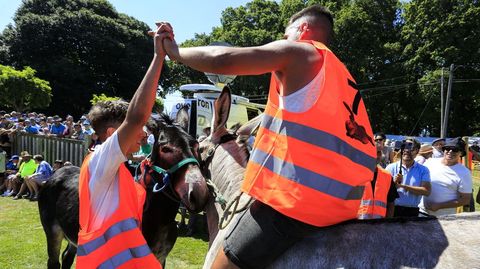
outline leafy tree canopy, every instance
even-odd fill
[[[17,67],[28,65],[36,69],[40,76],[50,81],[53,89],[53,102],[49,112],[68,111],[75,114],[81,114],[89,108],[89,101],[92,94],[104,93],[130,99],[145,73],[151,58],[152,42],[147,35],[149,28],[146,24],[126,15],[118,13],[107,0],[25,0],[16,13],[13,25],[9,25],[4,31],[0,39],[0,56],[6,62]]]
[[[12,67],[0,65],[0,102],[6,107],[12,108],[17,111],[24,111],[39,108],[47,107],[51,101],[51,88],[48,81],[43,80],[35,76],[36,71],[30,67],[27,67],[20,71],[16,70]]]

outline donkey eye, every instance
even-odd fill
[[[162,147],[161,150],[162,153],[172,153],[173,151],[171,148],[167,147]]]

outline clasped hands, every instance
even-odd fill
[[[154,38],[155,53],[163,57],[167,55],[173,60],[177,59],[178,53],[178,46],[175,41],[174,36],[173,27],[167,22],[156,22],[157,27],[156,31],[149,31],[148,34]]]

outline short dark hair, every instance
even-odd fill
[[[289,24],[293,23],[297,20],[303,17],[310,17],[314,19],[316,24],[319,25],[326,26],[326,30],[328,30],[327,34],[329,39],[331,39],[333,35],[334,30],[333,29],[334,25],[334,21],[332,13],[326,8],[318,4],[315,4],[303,9],[290,17]],[[329,26],[325,24],[323,19],[325,19],[329,22]]]
[[[34,156],[33,159],[37,161],[41,162],[45,159],[44,158],[42,155],[38,154]]]
[[[375,138],[379,136],[380,137],[384,140],[386,139],[386,135],[382,132],[377,132],[377,134],[376,132],[374,136]]]
[[[128,108],[128,102],[121,100],[112,100],[110,101],[101,101],[96,103],[90,110],[88,114],[88,119],[90,120],[92,128],[94,129],[96,133],[100,135],[104,135],[106,131],[109,127],[116,127],[124,121]]]

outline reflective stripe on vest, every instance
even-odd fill
[[[363,205],[368,206],[369,206],[373,205],[372,200],[362,200],[361,203],[362,207]],[[375,201],[374,205],[377,206],[383,207],[385,208],[387,207],[386,203],[385,203],[381,201]]]
[[[274,173],[291,180],[295,182],[330,195],[345,200],[357,200],[362,198],[364,186],[352,186],[318,174],[309,170],[281,160],[258,149],[256,149],[252,155],[250,161],[262,164],[264,168],[268,169]]]
[[[146,256],[150,254],[151,252],[149,247],[146,244],[141,246],[133,248],[127,249],[124,251],[114,256],[110,259],[104,262],[97,267],[100,269],[112,269],[117,268],[123,264],[135,258],[141,258]]]
[[[358,219],[362,220],[369,219],[380,219],[385,217],[381,215],[369,214],[360,214],[358,217]]]
[[[82,245],[78,245],[77,252],[77,256],[84,256],[89,254],[102,246],[108,242],[112,238],[117,235],[121,234],[123,232],[129,231],[133,229],[138,228],[138,223],[135,219],[131,218],[116,223],[109,228],[99,237]]]
[[[391,175],[386,171],[380,168],[376,168],[378,169],[375,175],[376,179],[375,188],[375,192],[373,192],[371,186],[371,182],[367,182],[366,189],[364,195],[360,204],[359,210],[357,216],[358,219],[364,219],[383,218],[386,216],[387,206],[387,197],[391,182]]]
[[[261,126],[275,133],[285,135],[322,148],[335,152],[344,156],[356,163],[361,165],[373,172],[375,167],[376,159],[357,149],[351,146],[344,141],[333,135],[320,130],[308,127],[308,126],[272,117],[264,113],[264,118],[262,121]],[[285,131],[288,130],[288,135]]]
[[[91,153],[85,159],[80,171],[79,180],[79,215],[80,229],[78,237],[77,258],[76,262],[77,268],[87,269],[92,268],[162,268],[160,263],[151,252],[141,231],[141,223],[145,193],[145,189],[135,182],[125,165],[121,164],[117,171],[118,185],[118,196],[119,198],[118,207],[108,218],[103,221],[101,227],[91,228],[92,207],[91,206],[89,184],[90,179],[89,162],[91,157]]]

